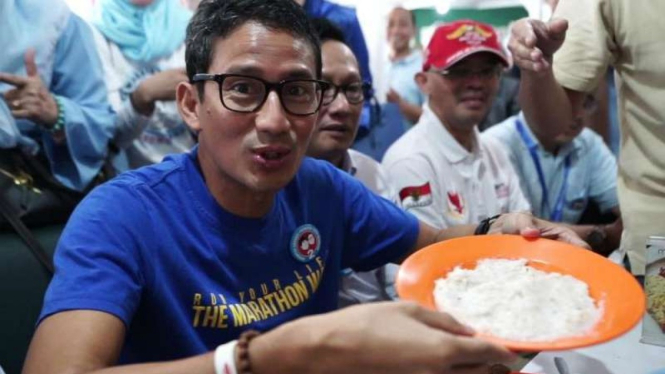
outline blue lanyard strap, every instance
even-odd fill
[[[541,202],[541,212],[550,211],[550,221],[559,222],[563,219],[563,210],[568,184],[568,179],[571,163],[571,154],[567,155],[564,161],[564,171],[562,185],[557,197],[554,208],[550,210],[549,197],[549,192],[538,153],[538,146],[526,130],[522,122],[518,119],[516,122],[516,127],[524,143],[529,151],[538,175],[539,182],[541,186],[542,197]]]

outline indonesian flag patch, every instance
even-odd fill
[[[406,187],[400,190],[399,195],[402,207],[406,209],[417,207],[422,207],[426,206],[431,205],[433,200],[431,190],[430,183],[428,182],[420,186],[412,186]]]

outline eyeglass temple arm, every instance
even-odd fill
[[[199,82],[209,80],[215,80],[216,78],[216,76],[212,74],[198,73],[193,76],[191,81],[194,82]]]

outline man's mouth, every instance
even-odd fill
[[[258,161],[263,164],[267,166],[276,166],[287,158],[291,153],[291,149],[287,147],[283,146],[266,146],[262,147],[253,149],[253,153]]]
[[[320,128],[320,131],[327,131],[341,133],[346,133],[350,131],[349,127],[342,124],[328,124],[330,125],[325,125]]]
[[[467,101],[484,102],[485,100],[485,99],[484,95],[469,95],[465,96],[462,96],[461,101]]]
[[[482,107],[485,103],[485,98],[482,96],[466,96],[468,97],[463,97],[462,96],[461,101],[464,105],[476,108]]]

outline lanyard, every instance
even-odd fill
[[[568,179],[571,163],[571,154],[567,155],[564,161],[564,171],[562,185],[556,200],[554,208],[552,210],[549,203],[549,193],[538,153],[538,146],[530,136],[521,121],[517,119],[516,123],[516,127],[523,141],[528,148],[536,169],[541,187],[542,194],[541,207],[543,214],[546,210],[550,212],[550,220],[556,222],[562,221],[563,217],[563,210],[568,184]]]

